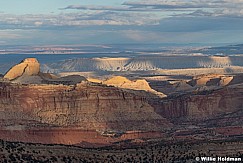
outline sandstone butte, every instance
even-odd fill
[[[74,85],[50,84],[35,84],[21,85],[21,83],[4,82],[0,84],[1,91],[0,94],[0,108],[3,118],[12,119],[19,121],[26,120],[30,120],[36,123],[39,123],[65,127],[76,127],[87,130],[119,130],[123,131],[136,130],[162,130],[172,124],[153,111],[153,107],[144,100],[144,96],[147,96],[145,91],[124,90],[119,88],[105,86],[102,84],[98,84],[87,82],[86,80],[82,80],[82,82]],[[44,74],[39,72],[39,64],[37,60],[30,57],[9,70],[4,77],[5,78],[12,80],[19,78],[23,76],[31,78],[31,76],[38,76],[51,78],[56,81],[64,80],[65,82],[69,76],[58,78],[52,75]],[[73,78],[72,74],[69,78]]]
[[[100,83],[105,84],[109,86],[113,86],[126,89],[137,90],[142,90],[150,92],[157,95],[158,96],[162,97],[166,97],[166,95],[160,92],[158,92],[151,88],[149,84],[146,80],[142,79],[140,79],[132,81],[126,78],[126,77],[119,76],[115,76],[108,79]],[[93,81],[95,81],[94,79]]]
[[[95,142],[97,137],[103,137],[98,134],[101,131],[114,131],[124,133],[135,131],[151,132],[157,131],[161,132],[181,123],[183,124],[184,120],[194,122],[214,118],[220,115],[224,115],[242,110],[243,102],[243,86],[242,82],[235,85],[227,86],[217,90],[204,91],[197,94],[188,94],[181,96],[161,97],[149,91],[140,90],[124,89],[120,87],[108,86],[102,84],[85,81],[73,85],[51,84],[31,84],[25,85],[4,81],[0,82],[0,115],[1,125],[0,138],[22,141],[40,142],[45,142],[41,137],[45,136],[47,138],[54,133],[51,130],[55,129],[60,130],[55,137],[49,138],[47,142],[64,143],[68,143],[66,139],[72,140],[71,144],[81,141]],[[22,62],[24,66],[20,66],[18,70],[14,71],[18,67],[12,67],[5,77],[12,80],[22,74],[27,75],[36,75],[39,70],[38,63],[33,59],[27,59]],[[72,131],[73,128],[85,131],[93,131],[97,132],[92,139],[86,138],[82,140],[77,131]],[[118,76],[119,81],[116,84],[127,82],[131,84],[130,80]],[[24,135],[18,137],[14,136],[15,131]],[[71,133],[66,138],[64,129]],[[103,140],[108,141],[112,138],[101,138]],[[147,136],[152,137],[153,133]]]
[[[36,60],[38,59],[32,58],[28,58],[24,60],[20,63],[12,67],[4,76],[4,78],[11,80],[15,79],[23,75],[29,75],[27,76],[36,75],[40,72],[40,65],[38,61]]]
[[[140,80],[132,81],[128,79],[125,77],[120,76],[116,76],[111,78],[101,83],[108,85],[116,86],[121,88],[125,88],[137,90],[144,90],[149,91],[153,89],[149,86],[149,85],[146,80]]]

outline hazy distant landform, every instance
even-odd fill
[[[145,45],[95,45],[51,46],[36,47],[14,46],[10,47],[6,50],[1,51],[2,55],[0,55],[0,73],[4,74],[9,68],[25,58],[32,57],[37,58],[41,64],[41,70],[44,72],[60,73],[61,72],[71,72],[75,71],[79,72],[90,71],[146,71],[150,70],[173,69],[198,68],[225,68],[230,67],[233,69],[243,65],[241,53],[243,45],[235,45],[220,47],[169,47],[165,48],[160,46],[156,48],[152,45],[147,44]],[[225,70],[230,72],[230,69]]]
[[[197,156],[222,156],[242,158],[243,114],[242,108],[243,104],[243,56],[239,55],[208,54],[194,53],[181,54],[150,53],[146,52],[146,54],[120,55],[107,56],[103,54],[98,56],[79,57],[83,54],[75,54],[77,58],[68,58],[73,54],[51,55],[57,60],[47,61],[44,54],[18,54],[1,54],[0,58],[13,55],[17,57],[36,56],[32,58],[25,58],[4,71],[0,78],[0,140],[1,152],[0,159],[8,161],[44,161],[51,160],[55,162],[90,162],[94,161],[105,162],[157,162],[195,161]],[[10,64],[6,63],[1,65],[2,70],[6,69]]]

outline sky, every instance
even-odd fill
[[[203,44],[238,44],[243,43],[243,0],[108,0],[104,1],[98,0],[0,0],[0,45],[28,45],[89,44]]]

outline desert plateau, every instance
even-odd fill
[[[213,156],[242,157],[242,147],[241,149],[243,130],[242,126],[243,86],[243,80],[242,67],[228,57],[216,56],[206,63],[201,60],[195,60],[196,64],[188,65],[188,59],[182,60],[183,56],[173,56],[173,60],[189,67],[177,69],[164,69],[148,60],[135,59],[131,62],[124,58],[100,58],[88,59],[92,64],[81,60],[67,60],[66,64],[80,67],[78,71],[73,72],[64,70],[58,66],[60,73],[47,71],[42,66],[36,58],[27,58],[10,68],[0,79],[0,138],[2,142],[2,159],[9,161],[51,160],[58,162],[91,162],[99,160],[101,162],[115,162],[124,160],[120,162],[151,162],[164,161],[173,162],[177,160],[194,162],[197,156]],[[159,65],[164,65],[159,59],[166,62],[166,58],[156,56]],[[86,63],[92,67],[84,66],[85,70],[80,68]],[[130,64],[135,66],[132,68],[126,68]],[[242,58],[238,57],[237,62]],[[234,152],[228,150],[232,148]]]
[[[202,163],[207,162],[214,163],[243,162],[243,0],[108,0],[104,1],[96,0],[40,0],[0,0],[0,163]]]

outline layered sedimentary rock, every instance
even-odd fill
[[[101,130],[105,130],[109,129],[122,131],[131,130],[162,130],[171,125],[165,118],[154,112],[154,108],[149,105],[145,99],[148,94],[141,91],[128,91],[117,88],[83,82],[79,84],[70,86],[58,85],[23,85],[7,83],[0,83],[0,113],[1,119],[18,120],[24,120],[40,122],[45,124],[63,127],[77,127],[82,129]]]
[[[243,85],[233,85],[218,90],[197,92],[193,94],[182,95],[177,97],[172,97],[162,98],[144,91],[139,91],[125,90],[118,88],[84,82],[79,84],[70,86],[58,85],[23,85],[7,83],[0,83],[0,113],[1,119],[22,120],[34,121],[62,127],[69,126],[77,127],[83,129],[105,130],[109,129],[125,131],[130,130],[160,130],[166,128],[171,125],[165,118],[173,119],[180,118],[184,118],[194,120],[198,120],[209,119],[224,114],[241,110],[243,105]]]
[[[188,94],[181,95],[168,97],[168,98],[163,100],[149,99],[149,103],[155,108],[155,111],[161,115],[170,119],[175,119],[182,118],[199,121],[200,120],[209,119],[217,116],[234,112],[238,111],[243,109],[243,83],[238,85],[234,85],[226,87],[216,90],[208,90],[196,92]]]

